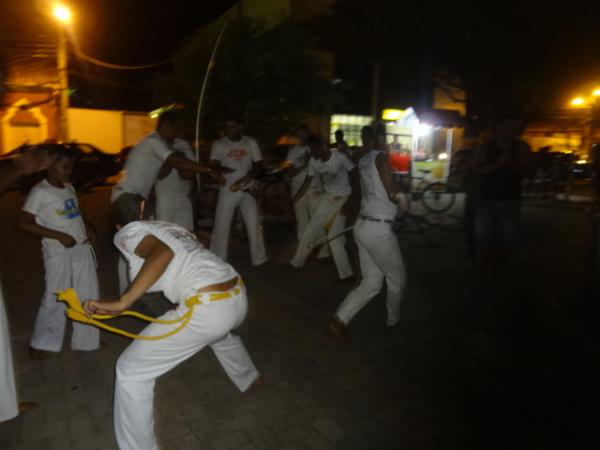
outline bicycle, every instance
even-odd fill
[[[454,205],[456,198],[455,191],[446,183],[441,181],[427,182],[427,176],[432,170],[418,169],[423,175],[406,177],[406,180],[399,180],[403,189],[396,195],[396,201],[398,208],[397,219],[401,220],[408,216],[410,212],[412,202],[416,201],[420,201],[424,208],[433,213],[439,214],[448,210]],[[418,182],[413,183],[414,179]]]

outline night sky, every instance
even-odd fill
[[[421,94],[423,61],[431,56],[470,63],[470,57],[464,46],[465,35],[470,34],[471,43],[477,44],[472,50],[474,58],[489,58],[476,68],[482,78],[495,75],[499,67],[522,72],[535,82],[538,91],[528,99],[546,107],[564,104],[574,95],[585,93],[600,83],[600,6],[596,1],[578,4],[529,2],[395,2],[372,0],[368,3],[348,0],[357,6],[349,14],[351,31],[380,30],[386,39],[378,41],[365,38],[360,46],[344,45],[338,56],[337,75],[348,82],[346,107],[353,112],[369,112],[371,60],[384,54],[382,81],[382,105],[401,107],[417,103]],[[234,4],[233,0],[83,0],[71,3],[75,16],[74,37],[85,53],[108,62],[127,64],[146,64],[169,58],[197,28],[209,23]],[[167,65],[160,69],[133,73],[124,73],[98,68],[71,58],[70,84],[77,90],[71,99],[73,106],[140,109],[151,107],[149,83],[157,72],[170,70]],[[5,0],[1,8],[0,21],[1,32],[21,36],[52,31],[52,19],[43,15],[50,0]],[[320,39],[328,44],[331,39]]]
[[[65,3],[71,7],[74,15],[72,36],[85,54],[110,63],[129,65],[140,65],[168,59],[196,29],[209,23],[226,11],[236,1],[160,0],[83,0]],[[76,90],[71,97],[71,105],[104,108],[145,109],[151,105],[149,84],[157,73],[170,70],[167,64],[158,69],[135,72],[124,72],[100,68],[78,60],[71,54],[69,63],[70,77],[70,86]],[[50,9],[48,0],[7,0],[2,4],[0,18],[0,34],[16,36],[16,38],[42,34],[51,36],[55,31],[53,19],[45,15]]]

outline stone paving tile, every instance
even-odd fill
[[[519,271],[508,274],[507,284],[520,285],[527,295],[516,295],[504,288],[483,300],[474,296],[468,285],[472,271],[459,235],[431,228],[407,227],[399,234],[409,276],[400,325],[393,329],[384,328],[385,310],[383,294],[375,297],[350,325],[354,340],[350,346],[329,338],[324,331],[325,323],[351,287],[333,282],[336,273],[330,261],[324,264],[309,261],[306,271],[250,266],[245,243],[233,243],[230,256],[248,285],[250,304],[248,319],[238,330],[267,384],[240,394],[227,378],[208,348],[159,379],[156,388],[156,429],[163,449],[233,449],[446,450],[545,449],[574,448],[574,424],[557,411],[573,400],[556,396],[562,387],[572,385],[563,341],[570,331],[570,294],[575,291],[584,240],[567,248],[550,245],[530,229],[535,226],[562,242],[573,242],[555,223],[579,236],[583,221],[569,211],[558,218],[553,210],[527,211],[527,236],[534,250],[518,256]],[[69,351],[67,339],[63,351],[44,362],[28,360],[27,337],[43,286],[38,245],[28,238],[11,235],[23,253],[7,255],[11,264],[5,266],[7,236],[13,232],[0,222],[0,269],[7,299],[22,291],[30,301],[17,308],[10,302],[7,306],[15,339],[15,363],[22,399],[40,401],[41,408],[0,426],[0,449],[113,450],[112,409],[115,361],[129,341],[103,332],[108,347],[92,353]],[[97,248],[103,292],[115,293],[114,253],[107,238]],[[88,208],[93,201],[106,201],[106,190],[84,195],[81,208]],[[13,220],[19,199],[15,195],[3,211],[8,221]],[[164,307],[155,296],[139,306],[154,311]],[[273,248],[282,259],[294,243]],[[123,326],[139,330],[140,323],[118,319]],[[101,208],[91,214],[102,218]],[[18,271],[29,271],[35,275],[25,276]]]

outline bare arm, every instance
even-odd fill
[[[71,236],[65,233],[47,228],[40,225],[35,222],[35,215],[24,211],[20,215],[18,222],[18,227],[20,230],[32,235],[44,238],[48,238],[57,240],[65,247],[72,247],[77,244],[76,240]]]
[[[343,207],[343,213],[347,218],[350,224],[354,223],[360,211],[361,194],[360,179],[358,171],[356,167],[348,172],[349,181],[352,188],[351,194],[346,202]]]
[[[211,159],[209,162],[209,168],[215,173],[219,175],[216,179],[218,182],[220,186],[224,186],[226,184],[226,180],[224,176],[222,171],[223,167],[221,165],[220,161],[215,159]]]
[[[89,316],[93,314],[117,314],[128,308],[144,294],[163,275],[175,255],[170,248],[160,240],[152,235],[146,235],[138,245],[134,251],[135,254],[145,260],[138,274],[124,294],[119,299],[109,299],[89,300],[84,303],[84,307],[86,312]]]
[[[379,176],[384,187],[389,196],[393,201],[393,195],[397,193],[399,189],[392,177],[387,156],[382,153],[377,156],[376,161],[375,161]]]

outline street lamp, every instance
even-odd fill
[[[57,67],[59,82],[59,94],[58,111],[59,123],[58,134],[59,140],[64,141],[68,140],[69,133],[68,130],[68,113],[69,105],[67,61],[67,39],[66,26],[70,24],[72,16],[70,11],[65,5],[57,4],[53,8],[53,14],[58,23]]]
[[[64,24],[66,24],[70,23],[71,19],[71,13],[69,9],[65,6],[60,4],[56,4],[53,8],[53,14],[56,19],[60,22]]]
[[[593,129],[597,113],[597,109],[598,105],[597,102],[600,95],[600,86],[592,91],[589,97],[580,96],[573,98],[570,102],[570,106],[574,108],[584,109],[584,116],[582,124],[582,137],[581,146],[586,154],[586,158],[589,154],[589,151],[593,135]]]

